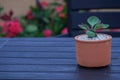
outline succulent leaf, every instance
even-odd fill
[[[89,30],[89,26],[86,24],[80,24],[82,25],[78,25],[81,29],[88,30]]]
[[[91,26],[92,27],[94,27],[96,24],[102,22],[99,20],[100,19],[95,16],[92,16],[88,18],[87,21]]]
[[[89,38],[97,37],[96,33],[93,31],[87,30],[86,33],[88,35],[88,39]]]
[[[108,24],[104,24],[103,23],[102,28],[108,28],[110,26]]]
[[[107,24],[101,24],[99,23],[95,25],[94,30],[94,31],[98,29],[107,28],[110,26]]]
[[[80,27],[80,28],[86,30],[86,34],[88,35],[88,38],[92,38],[97,37],[96,29],[97,31],[97,29],[108,28],[109,26],[110,25],[101,23],[101,21],[98,17],[94,16],[92,16],[88,18],[87,21],[88,22],[90,26],[89,26],[86,24],[77,25]]]

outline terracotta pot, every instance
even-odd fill
[[[77,62],[80,66],[89,67],[101,67],[109,65],[111,61],[111,45],[112,37],[109,35],[105,34],[103,34],[108,36],[111,38],[104,40],[90,41],[78,40],[78,37],[82,35],[79,35],[75,37],[76,45],[76,54]]]

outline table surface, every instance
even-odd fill
[[[112,61],[110,65],[110,66],[102,68],[85,68],[78,66],[76,62],[75,47],[75,42],[73,38],[0,38],[0,80],[8,79],[15,80],[23,79],[24,80],[119,80],[120,78],[120,38],[113,38],[112,43]]]

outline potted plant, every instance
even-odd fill
[[[108,28],[109,26],[110,25],[101,23],[101,21],[98,17],[94,16],[90,16],[87,20],[87,22],[88,22],[90,26],[86,25],[88,24],[83,24],[79,25],[80,28],[85,30],[86,34],[82,34],[77,36],[75,36],[76,46],[76,52],[77,62],[80,66],[89,67],[101,67],[109,65],[111,61],[111,46],[112,36],[106,34],[100,33],[96,33],[97,30],[103,28]]]

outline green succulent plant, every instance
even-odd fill
[[[97,35],[96,30],[104,28],[108,28],[109,26],[110,25],[101,23],[101,21],[98,17],[94,16],[90,16],[87,20],[87,21],[89,24],[89,25],[82,23],[84,24],[78,25],[81,29],[87,30],[86,31],[87,36],[88,34],[88,38],[92,38],[97,37]]]

